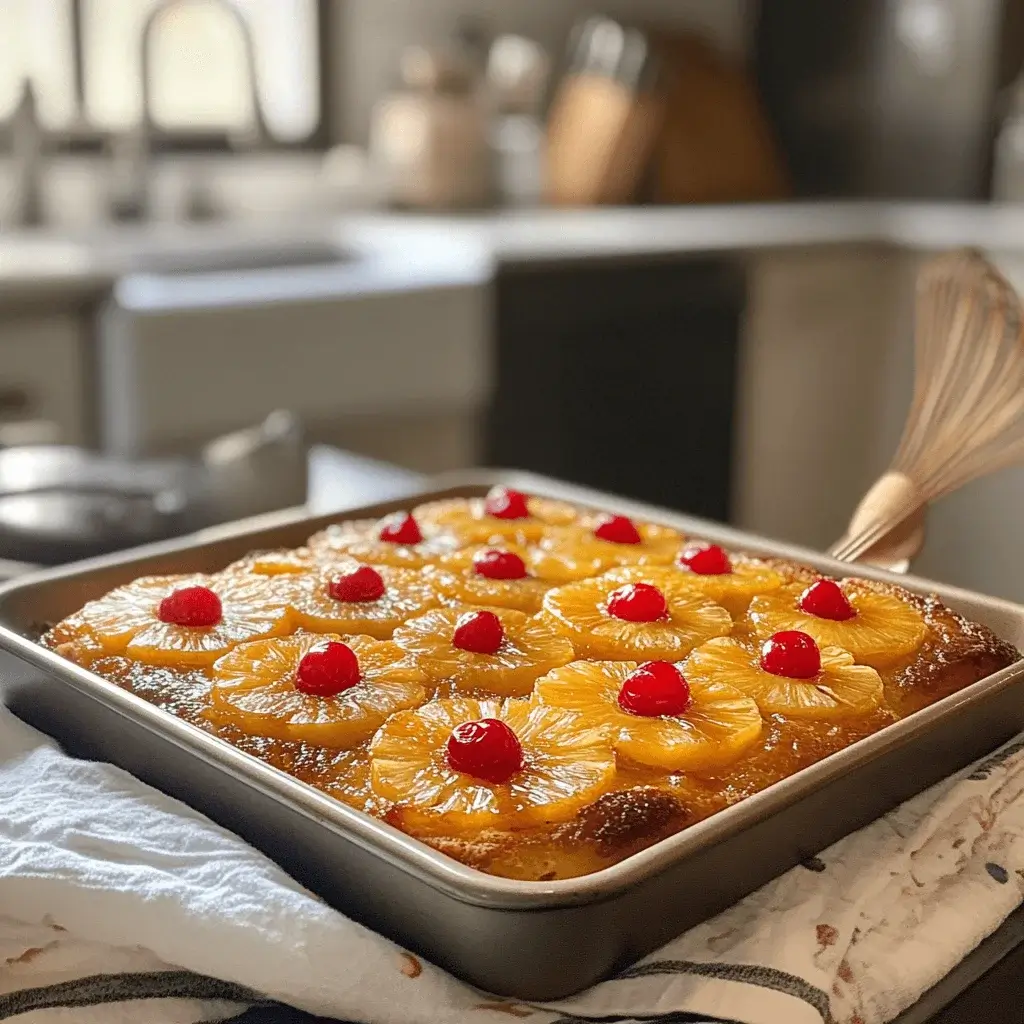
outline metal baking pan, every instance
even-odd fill
[[[301,882],[347,914],[486,990],[527,1000],[555,999],[577,992],[631,962],[1024,730],[1024,661],[1014,665],[613,866],[575,880],[516,882],[478,872],[258,761],[49,652],[34,642],[41,624],[59,620],[93,598],[142,574],[216,570],[254,549],[297,545],[339,515],[309,519],[278,515],[265,526],[213,531],[16,580],[0,586],[0,649],[12,655],[2,669],[6,701],[17,714],[54,736],[74,754],[108,760],[205,813],[268,854]],[[347,516],[379,516],[398,507],[443,497],[480,495],[495,483],[660,522],[727,545],[803,561],[831,574],[848,574],[851,568],[824,556],[652,507],[521,473],[480,472],[441,479],[428,493],[352,511]],[[950,587],[864,568],[863,575],[938,594],[947,604],[1019,647],[1024,645],[1024,608]]]

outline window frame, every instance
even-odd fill
[[[330,0],[316,0],[318,101],[318,119],[314,129],[305,139],[290,141],[271,140],[260,148],[274,152],[304,152],[325,150],[330,144],[331,114],[335,99],[335,71],[331,58],[332,31],[336,28],[335,4]],[[150,148],[152,153],[199,153],[222,154],[237,151],[226,132],[192,132],[152,128],[150,134]],[[93,127],[83,120],[77,127],[47,132],[47,146],[55,152],[91,154],[103,152],[111,138],[118,134]],[[84,0],[66,0],[69,6],[71,28],[74,101],[79,114],[85,110],[86,70],[83,29]]]

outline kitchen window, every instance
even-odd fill
[[[125,131],[140,121],[142,104],[141,33],[148,15],[164,0],[1,0],[0,5],[0,122],[12,112],[25,76],[35,85],[41,120],[51,130],[73,141]],[[244,42],[235,19],[222,0],[184,0],[167,8],[152,38],[151,111],[163,142],[190,137],[210,142],[252,122],[252,111]],[[270,135],[281,145],[307,144],[317,139],[323,119],[322,56],[328,0],[229,0],[245,18],[252,32],[258,96]]]

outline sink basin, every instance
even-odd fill
[[[355,252],[325,243],[306,243],[295,245],[278,245],[267,243],[231,247],[205,246],[131,253],[130,269],[136,273],[170,275],[243,272],[284,268],[317,267],[351,264],[359,258]]]

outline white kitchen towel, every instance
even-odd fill
[[[264,997],[329,1017],[373,1024],[500,1024],[512,1017],[533,1024],[721,1019],[749,1024],[880,1024],[893,1018],[942,977],[1019,905],[1024,880],[1024,739],[1008,744],[989,759],[928,791],[613,978],[555,1006],[537,1007],[482,994],[331,910],[255,851],[197,814],[110,766],[73,760],[0,709],[0,1020],[179,1023],[221,1019]]]

